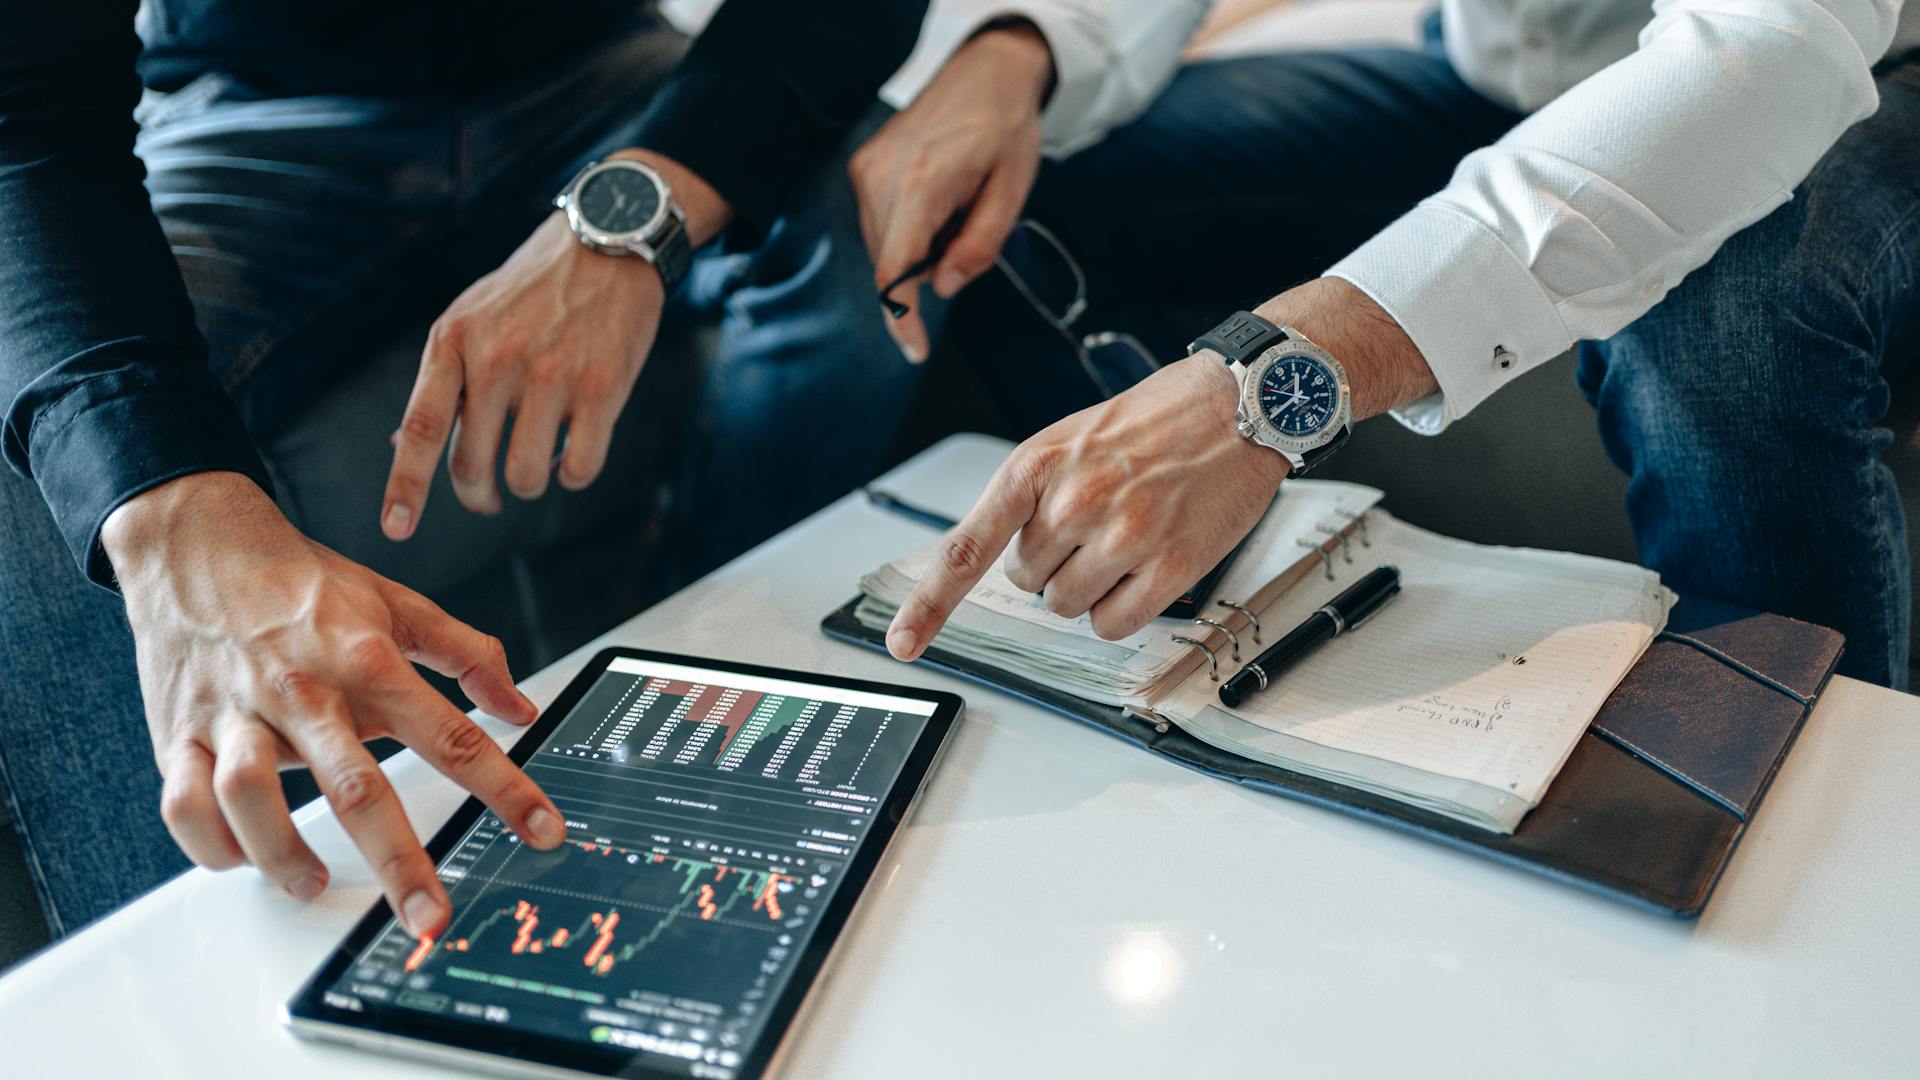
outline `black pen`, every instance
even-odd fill
[[[1381,609],[1401,588],[1399,570],[1390,564],[1373,570],[1316,611],[1304,622],[1259,655],[1219,688],[1219,698],[1228,707],[1237,707],[1252,694],[1267,687],[1271,681],[1319,644],[1356,628]]]
[[[932,511],[906,503],[884,490],[870,487],[864,489],[864,493],[872,505],[939,530],[951,529],[956,525],[956,521]]]

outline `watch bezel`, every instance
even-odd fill
[[[1253,440],[1288,455],[1299,455],[1328,444],[1352,421],[1350,385],[1344,367],[1325,349],[1295,335],[1268,348],[1245,367],[1245,374],[1241,381],[1239,416],[1243,429],[1250,428]],[[1294,355],[1304,355],[1325,365],[1333,375],[1336,383],[1337,405],[1327,425],[1309,435],[1297,436],[1285,432],[1273,425],[1259,405],[1259,386],[1267,371],[1282,359]]]
[[[581,172],[567,189],[564,210],[570,227],[582,242],[603,250],[630,251],[640,244],[650,253],[664,230],[665,224],[674,211],[672,193],[661,174],[644,163],[623,159],[593,163]],[[636,172],[647,178],[654,186],[659,197],[656,209],[646,222],[632,230],[621,232],[607,232],[596,227],[582,215],[578,195],[592,179],[604,173],[615,170]]]

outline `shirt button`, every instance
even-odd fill
[[[1492,360],[1493,368],[1498,371],[1510,370],[1513,364],[1514,358],[1512,354],[1507,351],[1503,345],[1495,346]]]

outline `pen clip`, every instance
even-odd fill
[[[1388,601],[1398,594],[1401,589],[1400,584],[1395,584],[1392,589],[1383,595],[1373,606],[1350,625],[1345,628],[1347,632],[1355,631],[1370,621],[1386,607]]]

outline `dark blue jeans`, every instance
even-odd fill
[[[813,296],[845,297],[869,286],[865,261],[815,259],[817,237],[858,231],[856,223],[783,222],[738,250],[703,253],[691,288],[674,309],[618,429],[605,473],[583,493],[555,488],[532,504],[508,499],[501,515],[480,518],[459,507],[442,469],[416,536],[404,545],[385,541],[376,525],[395,429],[409,395],[428,325],[464,287],[499,264],[550,211],[548,200],[585,160],[632,142],[633,123],[686,41],[660,25],[641,21],[629,36],[475,100],[453,102],[339,97],[275,98],[218,74],[143,105],[137,150],[149,169],[148,187],[211,347],[211,360],[262,449],[284,510],[305,532],[355,560],[430,595],[452,613],[506,640],[516,672],[529,672],[636,611],[669,585],[660,534],[707,349],[716,334],[726,350],[791,347],[826,356],[849,341],[839,319],[786,320]],[[69,932],[186,867],[158,815],[159,783],[144,722],[130,636],[118,598],[87,583],[73,566],[33,485],[0,470],[0,780],[55,934]],[[883,343],[876,305],[861,305]],[[828,214],[851,209],[845,202],[817,204]]]
[[[1906,686],[1910,584],[1905,527],[1892,476],[1884,464],[1890,385],[1920,353],[1920,59],[1880,69],[1881,110],[1845,134],[1787,205],[1736,236],[1649,314],[1610,341],[1585,346],[1578,371],[1612,458],[1630,477],[1628,509],[1642,560],[1675,589],[1816,621],[1848,635],[1842,673],[1896,688]],[[1090,301],[1081,329],[1133,331],[1161,357],[1180,356],[1197,328],[1314,275],[1446,181],[1459,157],[1499,136],[1519,118],[1468,89],[1436,50],[1371,50],[1239,59],[1188,66],[1147,114],[1076,157],[1043,169],[1028,212],[1054,229],[1088,272]],[[1100,398],[1053,332],[991,275],[964,295],[950,326],[1020,430],[1032,430]]]

